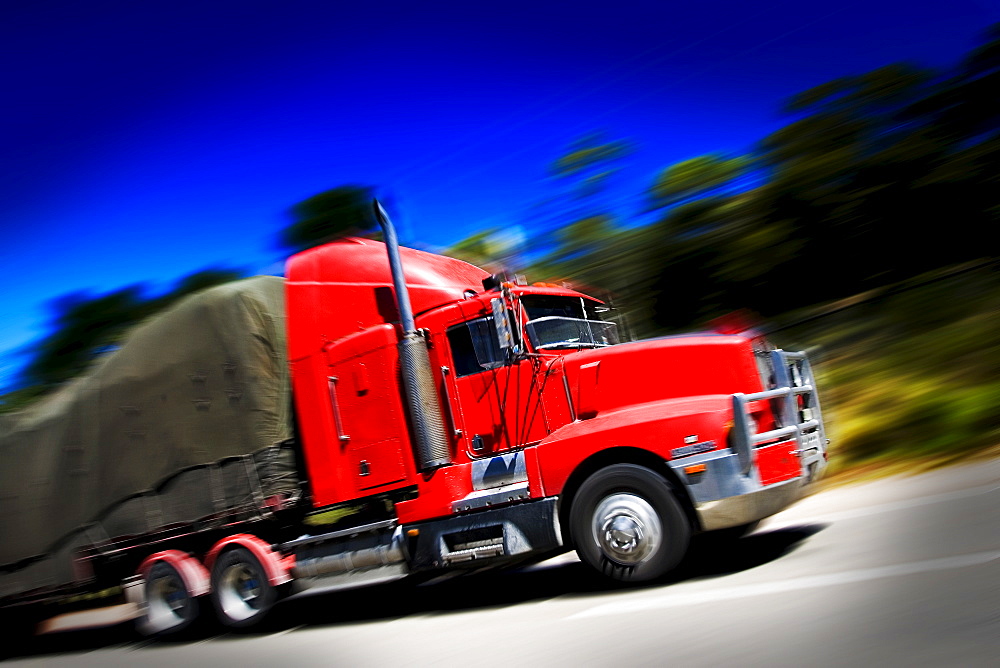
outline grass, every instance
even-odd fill
[[[926,276],[890,291],[865,296],[846,308],[775,334],[772,338],[782,347],[811,346],[831,445],[830,479],[834,481],[932,468],[972,457],[1000,454],[1000,290],[1000,279],[993,264],[969,270]]]

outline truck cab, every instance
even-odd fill
[[[669,570],[683,555],[691,533],[745,527],[786,507],[807,491],[826,466],[826,440],[812,373],[804,354],[780,351],[753,334],[704,333],[627,342],[605,303],[577,291],[549,284],[523,285],[502,282],[465,262],[401,248],[407,290],[413,303],[415,331],[423,341],[434,405],[418,408],[436,413],[441,422],[434,455],[426,455],[414,437],[415,418],[406,406],[406,387],[415,384],[401,364],[399,344],[404,335],[381,242],[352,239],[308,251],[289,260],[287,278],[289,348],[298,419],[314,505],[319,511],[378,497],[390,509],[387,520],[410,537],[400,542],[411,572],[473,562],[478,567],[575,547],[584,561],[617,579],[651,579]]]

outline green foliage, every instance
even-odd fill
[[[682,201],[718,193],[744,174],[749,166],[749,159],[745,157],[726,158],[718,155],[706,155],[683,161],[663,170],[652,186],[651,197],[655,208],[672,205]]]
[[[926,72],[904,65],[892,65],[864,74],[842,78],[797,95],[787,106],[796,115],[789,124],[765,139],[752,157],[700,156],[666,168],[654,181],[646,198],[664,211],[639,260],[652,275],[637,282],[658,292],[652,315],[659,327],[672,331],[743,307],[770,316],[899,282],[939,267],[995,256],[998,249],[994,232],[1000,219],[1000,40],[1000,29],[992,30],[993,41],[979,48],[952,74]],[[753,187],[745,177],[753,175],[762,183]]]
[[[572,144],[567,152],[552,164],[552,173],[558,177],[570,177],[582,174],[589,175],[591,182],[601,181],[611,174],[613,170],[605,170],[607,166],[615,164],[630,153],[632,149],[626,142],[618,140],[612,141],[607,140],[599,133],[592,133],[581,138]]]
[[[65,381],[81,373],[99,354],[117,343],[128,327],[148,314],[140,286],[132,286],[93,298],[85,293],[75,293],[56,299],[52,306],[55,313],[54,324],[55,331],[41,342],[31,363],[25,371],[31,385],[52,386]]]
[[[345,185],[315,195],[293,206],[291,211],[292,223],[281,232],[282,245],[296,252],[331,241],[340,237],[362,234],[371,231],[375,223],[372,211],[373,189],[365,186]]]
[[[574,142],[565,154],[552,164],[552,174],[568,186],[563,196],[563,213],[561,221],[564,227],[585,219],[613,218],[606,195],[613,176],[619,171],[622,161],[632,150],[629,144],[620,140],[609,140],[600,133],[591,133]]]
[[[932,275],[925,281],[906,283],[893,290],[866,296],[869,301],[861,302],[832,315],[779,333],[783,343],[818,346],[820,359],[822,398],[833,444],[833,461],[838,468],[919,457],[956,456],[995,447],[1000,440],[1000,339],[994,318],[1000,310],[1000,278],[994,264],[955,273]]]
[[[755,216],[761,221],[782,219],[789,237],[800,242],[801,252],[776,265],[768,278],[808,272],[818,257],[852,258],[836,273],[821,279],[812,294],[786,293],[784,302],[770,300],[758,304],[762,310],[774,313],[818,300],[830,299],[905,279],[940,266],[990,256],[997,246],[966,243],[967,233],[995,228],[999,190],[995,179],[1000,167],[995,145],[997,125],[987,134],[981,118],[999,119],[1000,102],[994,92],[990,99],[975,92],[980,84],[965,73],[950,77],[923,72],[899,64],[863,75],[842,79],[797,96],[788,107],[805,115],[763,141],[760,162],[773,175],[768,184],[754,193]],[[977,100],[977,117],[955,112],[970,96]]]
[[[576,221],[564,227],[557,231],[557,236],[561,243],[561,252],[569,256],[575,256],[582,253],[596,253],[607,240],[611,238],[614,232],[613,221],[609,215],[594,215]]]
[[[35,385],[8,392],[0,395],[0,414],[20,410],[30,405],[39,398],[44,395],[46,388],[42,386]]]
[[[245,273],[239,270],[223,268],[208,268],[188,275],[180,279],[173,290],[165,296],[166,303],[172,303],[183,297],[208,288],[245,278]]]
[[[462,240],[445,250],[445,254],[465,261],[475,265],[484,267],[497,262],[502,254],[502,250],[494,240],[499,232],[496,228],[490,228],[476,233]]]

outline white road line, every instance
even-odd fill
[[[785,519],[778,515],[774,523],[767,523],[763,530],[775,530],[803,524],[807,522],[833,522],[878,514],[949,501],[989,493],[1000,490],[1000,486],[995,483],[957,491],[866,507],[799,518],[792,517]]]
[[[268,640],[283,636],[297,630],[304,628],[306,624],[303,624],[292,627],[258,638],[262,640]]]
[[[843,584],[932,571],[960,568],[984,564],[1000,558],[1000,551],[992,551],[865,569],[852,570],[823,575],[809,576],[780,581],[724,588],[688,593],[669,591],[657,597],[600,605],[569,616],[564,619],[575,619],[632,613],[706,603],[814,588],[834,586]]]

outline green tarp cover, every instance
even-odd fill
[[[88,373],[26,410],[0,417],[0,597],[39,586],[63,584],[71,576],[69,554],[76,547],[149,532],[208,517],[225,509],[258,504],[263,497],[296,489],[294,461],[277,444],[292,437],[291,399],[286,359],[283,278],[258,277],[213,288],[189,297],[167,311],[135,327],[121,348],[95,364]]]

